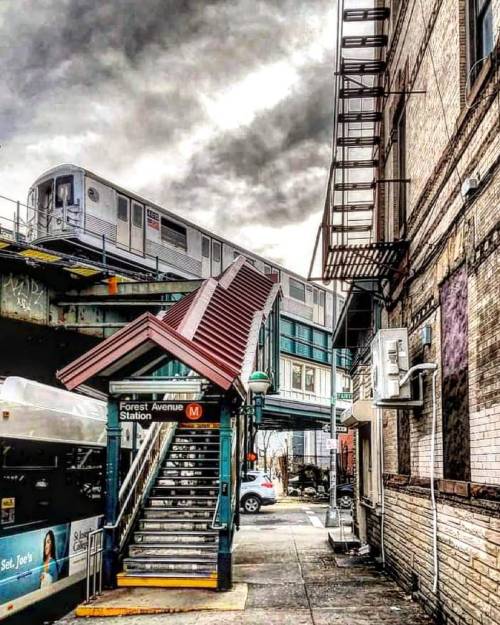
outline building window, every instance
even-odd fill
[[[307,366],[305,368],[305,386],[304,390],[308,392],[315,393],[315,368]]]
[[[213,240],[212,247],[212,256],[214,263],[220,263],[221,261],[221,246],[220,242],[214,241]]]
[[[292,368],[292,389],[302,390],[302,378],[303,366],[297,363],[293,363]]]
[[[300,301],[305,302],[305,285],[302,283],[290,277],[289,282],[289,295],[293,298]]]
[[[469,17],[468,21],[469,43],[469,77],[468,84],[470,85],[478,75],[484,62],[492,51],[494,46],[493,29],[492,0],[469,0]]]
[[[161,216],[161,240],[180,248],[187,250],[187,235],[185,227]]]
[[[463,265],[444,282],[440,290],[441,316],[442,416],[443,446],[443,471],[445,479],[470,481],[470,436],[468,382],[468,322],[467,299],[467,271]]]
[[[403,239],[406,233],[407,205],[406,184],[404,181],[406,178],[406,123],[405,100],[403,96],[396,111],[395,122],[395,132],[397,151],[396,149],[397,167],[397,176],[400,181],[397,185],[397,203],[398,221],[399,237]]]
[[[209,258],[210,254],[210,241],[208,237],[202,236],[202,257],[207,258]]]
[[[122,196],[118,196],[117,205],[117,216],[118,220],[126,222],[128,221],[128,199]]]

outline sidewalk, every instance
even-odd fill
[[[377,571],[369,561],[335,555],[328,544],[328,531],[317,524],[324,521],[325,507],[313,504],[281,503],[251,517],[245,517],[245,525],[237,535],[235,555],[234,582],[247,584],[248,593],[243,611],[198,611],[179,614],[170,614],[82,619],[71,616],[59,621],[57,625],[82,625],[87,622],[96,625],[232,625],[237,623],[243,625],[429,625],[433,622],[427,618],[417,604],[411,601],[394,583]]]

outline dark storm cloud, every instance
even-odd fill
[[[174,166],[177,160],[176,147],[210,121],[205,103],[265,65],[285,61],[312,43],[332,6],[330,0],[107,0],[1,0],[0,5],[1,52],[0,69],[4,84],[0,109],[0,167],[8,167],[20,185],[18,197],[24,197],[27,185],[43,170],[65,160],[78,163],[126,186],[133,162],[145,156],[166,154]],[[299,222],[321,208],[329,149],[331,122],[331,50],[321,59],[313,56],[297,66],[298,80],[278,103],[257,112],[254,118],[234,127],[216,129],[174,175],[167,163],[153,182],[134,178],[134,189],[177,212],[215,226],[223,235],[236,235],[238,228],[257,220],[272,227]]]

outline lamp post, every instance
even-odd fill
[[[264,396],[267,392],[271,384],[271,378],[264,372],[260,371],[256,371],[251,374],[248,383],[249,389],[251,390],[254,400],[254,423],[258,426],[262,420],[262,412],[264,400]]]

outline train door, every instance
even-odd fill
[[[143,255],[144,253],[144,206],[136,201],[132,201],[132,212],[130,238],[131,251]]]
[[[212,276],[216,276],[220,274],[222,270],[222,246],[220,242],[213,240],[212,243],[212,263],[211,267],[212,271],[211,272]]]
[[[130,247],[130,203],[128,198],[118,195],[117,198],[117,233],[116,238],[117,246],[129,249]]]
[[[211,256],[210,251],[211,249],[210,238],[206,236],[202,235],[201,241],[202,263],[202,278],[210,277],[211,273]]]
[[[37,237],[43,236],[49,233],[49,227],[53,216],[54,202],[54,179],[49,179],[38,186],[38,199],[37,222]]]

